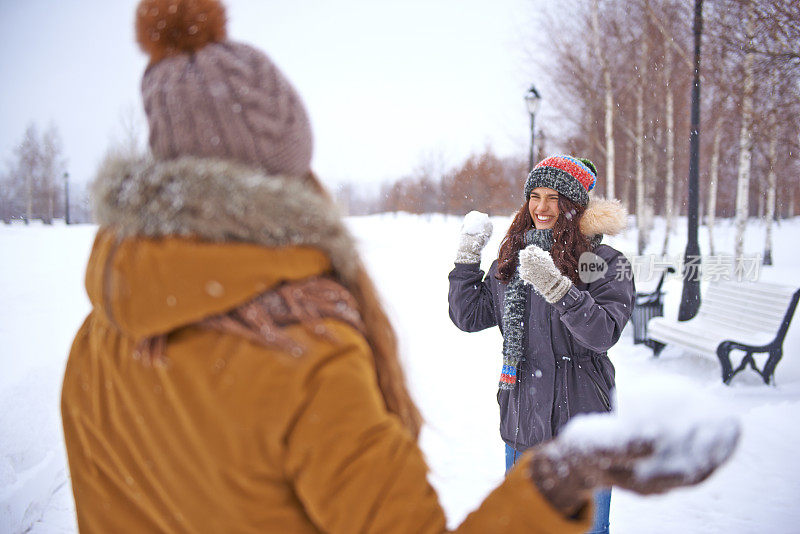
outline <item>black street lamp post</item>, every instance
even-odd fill
[[[698,240],[699,169],[700,76],[700,53],[702,30],[702,0],[695,0],[694,25],[694,82],[692,90],[689,174],[688,193],[688,239],[684,257],[683,288],[678,317],[679,322],[692,319],[696,314],[699,308],[701,300],[700,287],[700,254]]]
[[[530,133],[531,137],[530,142],[529,168],[529,172],[533,169],[535,162],[535,117],[541,102],[541,96],[533,84],[525,96],[525,100],[530,116]]]

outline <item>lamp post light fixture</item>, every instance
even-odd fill
[[[535,162],[535,117],[541,102],[541,96],[533,84],[525,95],[525,100],[530,117],[530,144],[529,167],[529,172],[533,169]]]

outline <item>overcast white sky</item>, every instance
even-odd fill
[[[313,168],[330,187],[345,182],[374,185],[410,172],[422,159],[438,155],[450,166],[488,145],[502,155],[528,152],[529,126],[523,96],[536,75],[523,50],[532,31],[533,13],[542,3],[531,0],[336,0],[227,0],[229,38],[261,47],[282,69],[303,96],[312,121],[315,138]],[[52,121],[61,131],[70,174],[77,182],[90,180],[110,140],[121,133],[121,116],[129,109],[141,114],[139,82],[147,60],[134,43],[133,30],[136,0],[0,0],[0,78],[2,86],[0,105],[0,164],[6,160],[31,120],[42,130]]]

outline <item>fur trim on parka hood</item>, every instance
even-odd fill
[[[619,200],[613,200],[598,198],[590,199],[590,200],[580,220],[579,225],[580,229],[583,234],[588,236],[605,235],[616,235],[623,231],[627,224],[627,212]]]
[[[299,178],[267,175],[260,170],[223,160],[186,157],[159,163],[149,158],[133,159],[110,157],[102,165],[92,186],[96,222],[103,226],[112,227],[122,238],[133,236],[160,237],[171,236],[192,237],[215,243],[244,242],[270,247],[307,246],[317,248],[328,254],[337,273],[346,280],[351,280],[356,268],[354,242],[333,201]]]
[[[259,171],[222,161],[187,158],[165,162],[111,158],[104,163],[93,186],[96,219],[100,226],[86,274],[87,291],[95,309],[113,324],[136,339],[162,334],[239,306],[279,283],[333,272],[346,282],[351,281],[359,265],[353,241],[332,201],[301,179],[265,175]]]

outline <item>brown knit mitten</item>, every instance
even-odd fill
[[[698,484],[707,478],[733,454],[740,435],[738,422],[727,419],[698,423],[679,430],[673,428],[668,430],[655,428],[630,429],[621,434],[612,432],[604,436],[590,435],[578,428],[567,428],[560,437],[538,448],[532,461],[531,476],[541,492],[555,507],[567,514],[574,513],[591,495],[595,488],[615,486],[643,494],[663,493],[674,488]],[[598,430],[595,424],[591,430]]]

